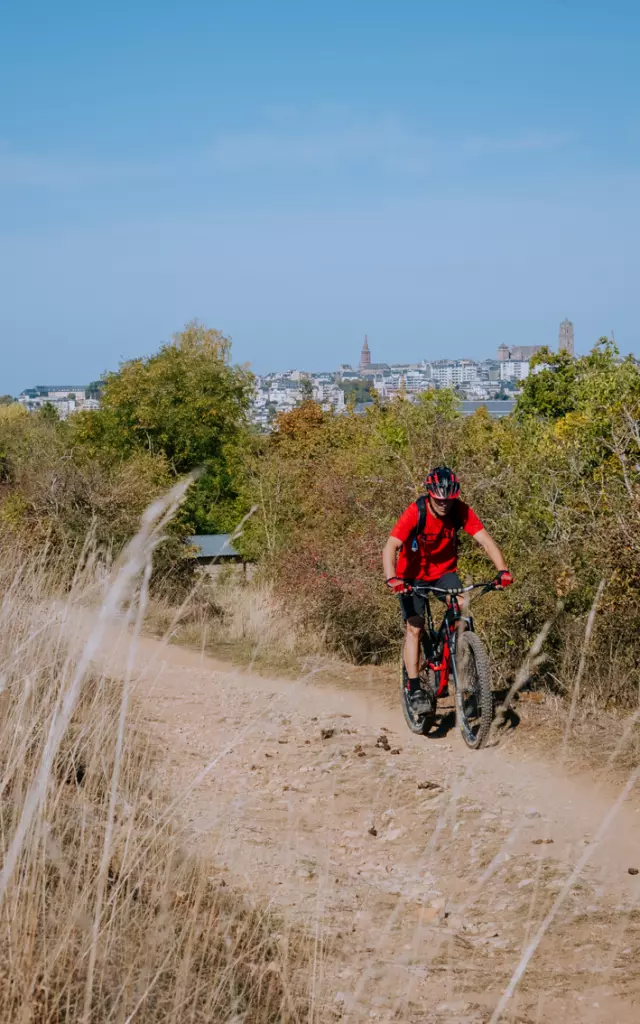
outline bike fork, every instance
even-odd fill
[[[455,697],[456,717],[458,722],[462,721],[463,711],[462,694],[458,679],[456,662],[455,658],[451,658],[451,665]]]
[[[433,669],[436,679],[436,698],[441,697],[444,693],[448,685],[452,662],[450,646],[449,636],[445,634],[442,651],[442,656],[439,664],[430,663],[430,668]]]

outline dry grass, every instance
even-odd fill
[[[229,659],[241,665],[258,669],[275,670],[283,674],[316,672],[318,668],[337,664],[337,658],[325,649],[322,638],[305,630],[274,596],[271,586],[259,581],[246,582],[231,574],[222,574],[216,581],[203,578],[180,608],[158,600],[150,601],[145,614],[144,626],[152,635],[166,637],[170,642],[188,645]]]
[[[101,673],[92,659],[110,622],[125,606],[133,623],[139,622],[145,606],[149,559],[179,492],[157,505],[109,579],[98,619],[83,643],[70,643],[68,623],[86,603],[92,580],[91,559],[63,602],[43,610],[45,565],[16,565],[9,551],[0,551],[0,577],[4,594],[0,609],[0,841],[3,847],[0,880],[0,1022],[43,1022],[216,1021],[295,1021],[306,1014],[298,985],[305,976],[304,940],[292,941],[275,919],[224,886],[212,865],[188,858],[181,848],[167,797],[157,788],[153,746],[131,707],[128,678],[115,681]]]

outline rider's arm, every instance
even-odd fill
[[[485,528],[472,535],[474,540],[480,545],[488,556],[493,562],[498,572],[507,570],[507,566],[503,555],[497,544]]]
[[[383,570],[387,580],[394,577],[396,572],[396,559],[398,551],[403,546],[403,541],[392,535],[388,539],[382,553]]]
[[[404,511],[395,524],[388,539],[382,554],[383,567],[386,581],[396,576],[396,559],[399,550],[408,539],[418,523],[418,509],[414,502]]]

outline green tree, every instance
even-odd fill
[[[38,418],[44,422],[55,423],[59,422],[59,416],[58,411],[51,402],[45,402],[39,409],[37,413]]]
[[[579,371],[578,361],[564,351],[554,353],[544,346],[530,361],[530,374],[526,379],[517,403],[517,412],[522,415],[535,415],[550,419],[559,418],[574,410],[576,405],[575,385]],[[536,366],[541,368],[536,372]]]
[[[103,380],[98,380],[90,383],[85,390],[85,399],[99,400],[100,399],[104,383]]]
[[[10,394],[0,395],[0,406],[4,406],[13,404],[16,401]]]
[[[162,455],[173,474],[180,475],[197,467],[204,469],[203,477],[192,490],[183,510],[183,521],[190,528],[203,531],[226,529],[234,525],[238,509],[239,486],[236,479],[240,470],[237,449],[248,443],[246,418],[254,379],[248,369],[230,364],[231,343],[225,336],[194,321],[154,355],[124,363],[117,372],[104,375],[100,411],[77,414],[73,419],[73,430],[78,442],[97,452],[107,453],[115,460],[125,458],[142,449],[154,455]]]
[[[345,397],[345,402],[358,403],[365,403],[371,401],[375,390],[371,382],[363,379],[364,380],[349,380],[340,382],[339,387],[343,390]]]

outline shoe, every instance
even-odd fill
[[[419,715],[423,715],[432,713],[434,709],[434,701],[432,695],[421,688],[409,694],[409,703],[414,714]]]

